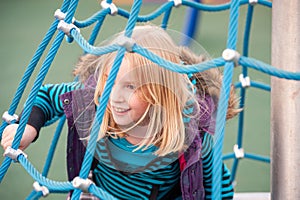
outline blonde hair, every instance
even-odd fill
[[[180,74],[166,69],[135,53],[130,53],[126,52],[124,57],[130,64],[142,86],[138,89],[143,100],[149,103],[150,106],[148,128],[145,138],[138,145],[137,149],[144,148],[154,145],[159,148],[155,153],[159,156],[163,156],[175,152],[183,152],[187,147],[187,143],[190,139],[185,130],[184,117],[196,117],[200,109],[195,95],[193,92],[193,85],[186,74]],[[187,49],[178,47],[166,32],[166,31],[156,26],[148,25],[135,27],[131,38],[139,45],[145,48],[166,60],[179,64],[183,62],[187,64],[193,64],[202,62],[205,58],[197,56]],[[103,91],[106,80],[106,72],[112,67],[116,52],[99,56],[87,55],[82,58],[76,68],[75,74],[80,76],[82,81],[86,80],[89,74],[98,70],[97,74],[98,80],[95,92],[94,100],[96,104],[99,104],[98,100]],[[198,92],[202,95],[207,93],[218,99],[220,87],[221,74],[215,70],[208,70],[194,75],[198,79],[197,84]],[[107,106],[100,129],[99,137],[101,138],[107,135],[114,137],[116,131],[119,137],[123,137],[125,134],[117,125],[114,121],[109,108]],[[188,116],[182,113],[187,106],[187,102],[192,102],[194,102],[194,112]],[[117,40],[112,40],[112,44]]]
[[[183,120],[183,116],[182,112],[186,105],[187,101],[194,98],[192,89],[188,89],[193,87],[187,76],[174,72],[168,70],[153,63],[147,59],[135,53],[126,53],[124,59],[126,59],[133,69],[138,81],[141,85],[138,89],[142,99],[150,104],[149,119],[147,132],[144,139],[138,144],[138,148],[146,148],[152,145],[159,147],[155,154],[162,156],[174,152],[184,151],[186,145],[187,136],[185,133],[185,126]],[[164,30],[155,26],[141,26],[134,29],[132,37],[135,42],[139,45],[146,48],[152,52],[165,59],[178,64],[180,63],[179,53],[176,45]],[[99,104],[98,99],[102,94],[105,81],[105,77],[103,76],[112,65],[115,53],[102,56],[105,57],[104,62],[99,71],[99,77],[95,94],[95,102]],[[114,122],[108,107],[106,112],[100,129],[103,137],[105,133],[111,135],[110,131],[114,132],[119,129]],[[124,135],[118,134],[122,137]]]

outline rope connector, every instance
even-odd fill
[[[243,88],[245,88],[250,87],[251,83],[250,78],[249,76],[244,77],[243,73],[242,75],[241,73],[239,76],[239,79]]]
[[[119,36],[116,40],[116,43],[117,45],[125,47],[128,52],[132,52],[133,50],[133,46],[135,45],[135,41],[131,38],[127,37],[123,35]]]
[[[10,157],[13,161],[18,162],[18,156],[22,154],[26,159],[27,157],[27,156],[22,150],[18,149],[16,150],[9,146],[8,146],[5,151],[4,154],[4,156]]]
[[[40,192],[41,191],[43,195],[43,197],[45,197],[50,193],[48,188],[45,186],[41,186],[36,180],[33,184],[33,187],[36,192]]]
[[[70,34],[72,29],[76,29],[79,33],[80,31],[80,29],[73,24],[69,24],[62,20],[60,20],[60,22],[58,24],[57,29],[63,31],[68,37],[72,36]]]
[[[101,3],[102,8],[105,9],[109,8],[110,10],[110,14],[112,15],[116,15],[118,13],[118,9],[114,3],[109,3],[105,0],[103,0]]]
[[[225,49],[222,54],[223,59],[226,61],[233,61],[235,66],[238,66],[238,62],[240,57],[240,55],[236,50],[230,49]]]
[[[256,5],[258,2],[258,0],[249,0],[249,4],[254,5]]]
[[[64,13],[59,9],[57,9],[54,14],[54,17],[59,20],[64,20],[66,16],[66,13]],[[73,16],[72,21],[73,24],[76,20]]]
[[[74,178],[72,182],[73,186],[76,188],[80,189],[84,192],[88,192],[88,189],[91,184],[93,184],[93,182],[89,179],[83,179],[77,176],[77,177]]]
[[[243,148],[239,148],[237,144],[235,144],[233,148],[234,154],[235,152],[235,157],[239,159],[244,158],[244,149]]]
[[[173,1],[174,2],[174,6],[176,7],[180,7],[178,6],[182,5],[182,0],[170,0],[168,1]]]
[[[2,118],[2,119],[8,123],[9,124],[14,123],[12,122],[18,121],[19,118],[18,115],[15,114],[11,115],[7,112],[9,111],[7,111],[3,113]]]

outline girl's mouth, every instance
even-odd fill
[[[114,107],[112,107],[115,112],[120,113],[125,113],[129,111],[131,109],[126,108]]]

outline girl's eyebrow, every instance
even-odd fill
[[[137,82],[138,81],[133,81],[130,80],[122,82],[124,84],[135,84],[136,86]]]

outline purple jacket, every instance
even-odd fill
[[[186,128],[186,131],[194,138],[191,144],[188,149],[183,155],[179,156],[180,167],[181,171],[181,175],[180,182],[182,197],[185,200],[199,200],[204,199],[205,194],[203,184],[203,172],[201,154],[201,148],[202,140],[201,135],[199,129],[199,120],[195,119],[191,119]],[[92,102],[94,94],[94,89],[91,87],[85,87],[85,89],[81,89],[72,91],[64,94],[59,97],[63,103],[64,111],[67,118],[68,128],[67,151],[67,166],[68,176],[70,181],[79,174],[81,166],[85,152],[85,145],[82,140],[78,139],[84,137],[88,135],[79,135],[79,133],[74,125],[74,119],[78,119],[74,115],[74,111],[82,110],[82,106],[77,102]],[[84,105],[84,109],[90,117],[95,115],[95,104],[85,103],[88,105]],[[81,99],[78,101],[77,99]]]

